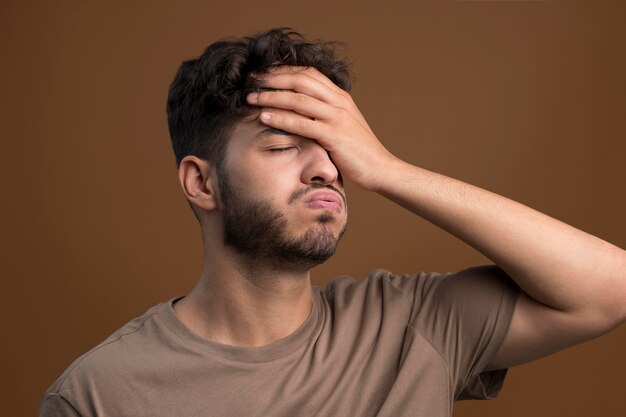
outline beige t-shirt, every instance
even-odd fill
[[[508,329],[518,291],[514,283],[497,267],[486,266],[445,275],[430,273],[400,276],[378,269],[362,280],[339,276],[323,290],[313,287],[313,311],[297,331],[282,339],[264,347],[238,347],[207,341],[194,334],[179,321],[172,307],[173,300],[155,306],[120,329],[98,346],[75,361],[45,394],[39,416],[148,416],[152,417],[223,416],[421,416],[426,417],[451,416],[454,399],[493,398],[501,387],[507,371],[483,372],[484,367],[498,348]]]

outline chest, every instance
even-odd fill
[[[282,360],[263,363],[240,363],[195,357],[154,364],[144,369],[130,369],[119,380],[114,389],[105,390],[97,402],[105,405],[106,415],[161,416],[332,416],[343,415],[366,416],[408,416],[443,417],[451,415],[450,384],[446,365],[426,340],[409,332],[402,341],[387,340],[383,337],[374,344],[340,339],[334,341],[335,346],[313,345]]]

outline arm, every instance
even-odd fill
[[[503,269],[522,289],[507,336],[502,346],[489,365],[491,369],[503,368],[523,363],[601,335],[623,322],[626,315],[626,253],[613,245],[518,203],[468,184],[399,162],[397,169],[392,169],[380,192],[384,195],[458,237],[478,250]]]
[[[297,69],[282,67],[264,79],[267,87],[286,91],[268,91],[248,98],[251,104],[264,106],[261,122],[315,140],[325,148],[345,177],[365,189],[377,192],[458,237],[478,250],[493,261],[513,278],[523,291],[518,302],[507,337],[488,368],[502,368],[526,362],[603,334],[626,320],[626,251],[511,200],[462,182],[406,163],[389,153],[374,135],[349,96],[314,69]]]

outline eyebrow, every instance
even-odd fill
[[[292,136],[293,134],[289,132],[280,129],[269,127],[259,132],[256,136],[258,138],[263,138],[274,135],[288,136]]]

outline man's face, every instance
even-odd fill
[[[255,120],[239,122],[234,128],[228,143],[224,164],[218,175],[223,214],[224,243],[252,261],[268,262],[277,266],[309,269],[331,257],[347,225],[347,206],[340,174],[324,148],[312,140],[269,128]]]

